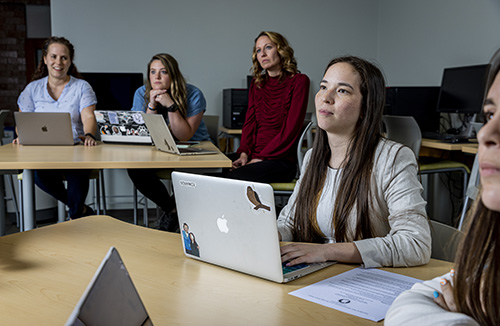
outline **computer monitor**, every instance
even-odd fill
[[[439,95],[440,87],[434,86],[392,86],[386,88],[386,102],[384,110],[384,115],[412,116],[414,117],[422,132],[438,132],[440,128],[440,114],[436,110],[437,103]]]
[[[101,73],[91,72],[82,74],[84,78],[92,87],[96,95],[98,102],[96,106],[96,110],[131,110],[133,103],[133,97],[135,92],[140,86],[144,85],[143,73]]]
[[[438,102],[437,111],[441,113],[460,113],[470,115],[480,113],[482,108],[486,89],[486,85],[490,66],[489,64],[458,67],[444,69]]]

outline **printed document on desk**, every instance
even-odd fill
[[[350,314],[377,322],[384,319],[387,311],[392,303],[398,295],[404,291],[410,289],[416,282],[423,282],[418,279],[377,269],[367,269],[359,267],[295,291],[288,293],[297,297],[316,303]]]

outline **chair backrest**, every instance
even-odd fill
[[[431,221],[431,226],[432,248],[431,258],[443,260],[453,262],[456,254],[457,248],[464,234],[457,229],[445,224],[432,220]]]
[[[219,147],[219,116],[217,115],[204,115],[203,118],[204,121],[208,131],[210,137],[216,146]]]
[[[416,121],[413,117],[409,116],[400,116],[384,115],[383,120],[386,130],[386,137],[391,140],[398,142],[411,148],[417,157],[419,156],[420,149],[422,138],[421,132],[419,127]]]
[[[458,226],[458,230],[463,230],[463,226],[471,201],[475,201],[479,191],[480,179],[479,168],[478,155],[476,154],[470,175],[463,206],[461,215]]]
[[[0,110],[0,145],[3,145],[4,131],[4,125],[7,118],[10,113],[10,110]]]
[[[297,149],[297,153],[299,172],[301,171],[303,160],[305,153],[308,149],[312,147],[313,143],[312,128],[314,124],[313,121],[308,121],[310,122],[305,121],[306,124],[298,141]],[[304,140],[306,140],[306,146],[304,146]]]

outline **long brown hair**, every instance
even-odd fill
[[[74,47],[70,41],[63,37],[52,36],[44,41],[42,47],[42,56],[40,60],[36,70],[33,75],[31,81],[37,80],[42,78],[48,75],[48,71],[47,66],[44,61],[44,59],[48,53],[48,49],[50,45],[55,43],[64,45],[68,48],[70,57],[71,65],[68,71],[68,75],[78,78],[83,78],[79,71],[74,63],[75,51]]]
[[[175,58],[168,54],[164,53],[160,53],[153,56],[151,60],[149,61],[147,69],[147,76],[145,98],[145,105],[150,102],[149,95],[152,88],[149,74],[151,67],[152,61],[158,60],[162,63],[166,70],[170,78],[171,82],[170,88],[167,91],[170,95],[172,99],[177,105],[182,116],[185,118],[187,113],[187,93],[186,82],[184,77],[180,71],[178,64]]]
[[[333,59],[325,69],[325,73],[332,65],[342,62],[350,64],[359,75],[361,82],[362,103],[360,117],[348,146],[346,158],[342,164],[342,168],[337,195],[334,206],[332,227],[334,228],[336,241],[341,242],[373,237],[373,233],[369,218],[371,214],[370,203],[371,175],[377,146],[382,137],[382,115],[385,102],[385,82],[381,71],[374,65],[360,58],[348,56]],[[295,210],[293,234],[294,241],[313,242],[320,243],[324,242],[324,236],[317,225],[316,212],[319,198],[324,185],[331,155],[331,151],[325,130],[318,129],[313,145],[312,154],[300,186],[297,199],[295,203]],[[349,234],[349,216],[354,207],[357,213],[357,222],[355,234]]]
[[[499,279],[500,271],[500,212],[490,210],[484,206],[482,200],[478,197],[468,217],[467,233],[457,251],[457,255],[455,264],[454,297],[458,310],[472,317],[481,325],[500,325],[500,283]]]
[[[260,86],[268,76],[267,74],[263,74],[263,69],[257,59],[257,54],[255,45],[257,41],[261,36],[265,36],[269,37],[272,42],[276,45],[278,54],[280,59],[281,69],[280,79],[282,79],[289,75],[289,76],[293,76],[299,72],[297,68],[297,64],[296,60],[294,56],[294,50],[289,44],[286,38],[282,35],[276,32],[268,31],[262,31],[256,38],[254,41],[254,44],[252,56],[252,67],[251,71],[255,81],[255,84],[260,87]]]
[[[468,215],[468,220],[466,228],[466,235],[459,246],[455,263],[454,298],[458,311],[468,315],[475,319],[480,325],[500,325],[500,282],[499,278],[500,272],[500,212],[489,210],[483,203],[481,199],[481,192],[478,197]],[[500,48],[492,58],[488,86],[488,91],[500,70]]]

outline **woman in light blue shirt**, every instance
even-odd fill
[[[97,101],[95,94],[90,85],[82,79],[74,63],[74,47],[67,39],[60,37],[51,37],[44,42],[42,49],[42,58],[31,81],[21,93],[17,101],[20,112],[69,112],[71,116],[74,142],[82,141],[85,146],[92,146],[96,145],[95,137],[96,123],[94,112]],[[35,170],[35,182],[40,188],[68,206],[70,219],[94,214],[93,210],[84,204],[88,191],[90,170]],[[12,143],[19,144],[17,137]],[[67,181],[67,190],[64,185],[63,180]]]
[[[148,78],[145,85],[139,88],[135,93],[132,111],[143,111],[149,114],[161,114],[168,124],[174,137],[181,141],[191,140],[196,141],[210,140],[207,129],[202,119],[206,108],[206,102],[202,92],[196,87],[187,83],[179,69],[177,61],[169,54],[162,53],[153,56],[148,65]],[[164,211],[160,220],[160,229],[168,231],[177,231],[179,227],[176,214],[175,201],[157,175],[158,169],[129,169],[128,174],[138,190]]]

